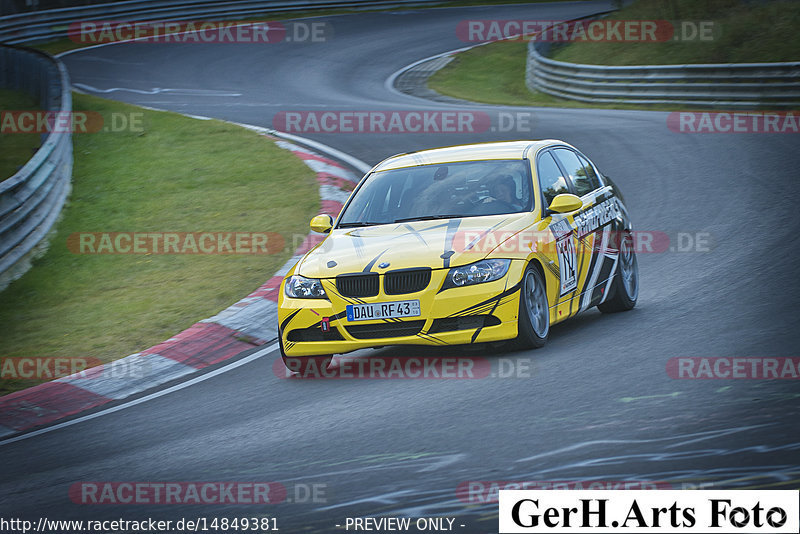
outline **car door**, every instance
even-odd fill
[[[575,194],[582,199],[583,205],[575,217],[577,248],[579,252],[578,267],[578,288],[576,296],[579,301],[579,309],[584,310],[597,302],[604,291],[596,288],[604,287],[616,259],[613,253],[613,221],[616,217],[616,205],[611,188],[603,187],[593,166],[587,158],[571,148],[561,147],[552,150],[562,169],[566,174]]]
[[[544,245],[547,255],[540,253],[539,258],[544,267],[559,281],[553,298],[548,299],[557,304],[551,308],[551,323],[565,319],[578,311],[578,307],[572,305],[573,298],[577,293],[579,285],[577,238],[574,217],[578,212],[562,213],[547,213],[546,208],[558,194],[573,192],[568,176],[557,162],[551,150],[546,150],[538,153],[536,162],[540,193],[542,197],[543,219],[550,218],[547,227],[549,231],[548,241]],[[556,254],[553,260],[553,250]]]

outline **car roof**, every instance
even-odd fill
[[[539,140],[504,141],[461,145],[430,149],[414,152],[395,155],[376,165],[373,171],[381,171],[422,165],[485,160],[504,160],[523,159],[534,154],[543,147],[555,144],[568,145],[562,141],[551,139]]]

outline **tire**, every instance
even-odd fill
[[[613,313],[631,310],[636,304],[639,290],[638,273],[638,262],[633,247],[633,241],[630,233],[625,233],[620,244],[618,267],[611,285],[610,295],[605,302],[598,305],[598,309],[604,313]]]
[[[538,348],[545,345],[549,336],[550,326],[549,307],[543,275],[535,265],[529,264],[522,277],[520,293],[520,304],[518,318],[518,335],[514,344],[518,348],[523,349]]]
[[[282,339],[282,334],[279,333],[279,347],[281,356],[284,364],[288,370],[302,377],[315,378],[326,376],[327,369],[332,359],[332,355],[309,356],[297,357],[288,356],[285,354]]]

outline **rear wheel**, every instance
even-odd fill
[[[526,269],[521,282],[519,318],[518,323],[518,334],[515,344],[520,348],[538,348],[543,346],[548,340],[550,324],[549,313],[549,304],[547,299],[545,282],[541,273],[532,263]]]
[[[627,232],[622,238],[619,252],[618,267],[611,285],[611,296],[604,302],[598,305],[598,309],[604,313],[611,313],[630,310],[635,306],[638,296],[639,285],[638,280],[638,262],[634,250],[632,236]]]

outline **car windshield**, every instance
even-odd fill
[[[532,206],[531,179],[528,160],[485,160],[420,166],[375,172],[369,175],[356,191],[340,218],[338,227],[350,227],[392,223],[417,220],[455,218],[503,214],[530,211]]]

